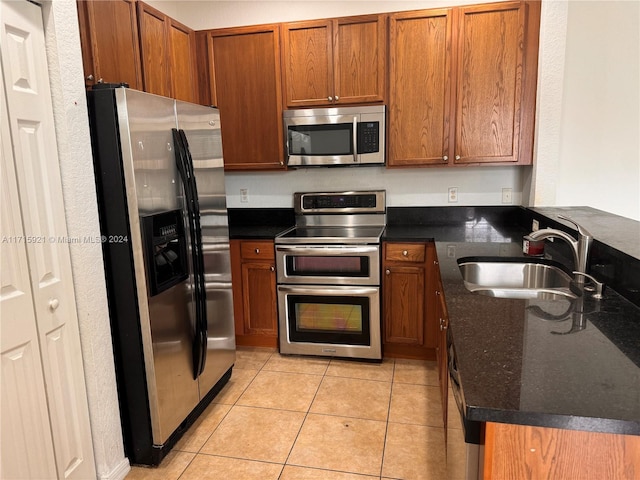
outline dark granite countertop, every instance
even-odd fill
[[[498,422],[603,432],[640,435],[640,308],[609,287],[601,301],[585,296],[582,301],[556,300],[552,301],[501,299],[470,293],[464,286],[457,259],[469,256],[522,257],[522,236],[529,233],[528,222],[513,222],[498,215],[486,215],[479,209],[467,218],[449,219],[446,224],[403,225],[401,219],[387,227],[384,239],[398,241],[435,240],[450,323],[450,332],[456,352],[462,392],[468,420]],[[546,257],[567,264],[566,252],[548,248]]]

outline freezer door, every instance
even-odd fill
[[[188,279],[156,295],[152,295],[145,266],[145,257],[154,254],[144,249],[140,217],[183,208],[182,187],[177,171],[172,138],[172,128],[176,128],[175,100],[133,90],[121,88],[115,90],[123,158],[123,163],[131,236],[131,245],[136,279],[139,313],[154,445],[162,445],[199,402],[198,381],[194,380],[192,350],[194,331],[189,314],[192,293]]]
[[[178,117],[178,128],[184,130],[192,159],[197,187],[202,229],[202,247],[204,259],[207,312],[207,348],[205,368],[200,377],[200,398],[204,397],[224,374],[235,363],[235,339],[230,264],[228,222],[227,216],[223,157],[219,110],[177,101],[176,106]]]

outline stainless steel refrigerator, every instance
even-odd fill
[[[228,230],[219,111],[213,108],[191,104],[114,85],[101,85],[87,93],[108,296],[120,407],[126,454],[133,464],[157,465],[189,426],[230,378],[235,358],[235,347]]]

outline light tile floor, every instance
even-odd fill
[[[436,363],[432,362],[387,358],[381,363],[374,363],[295,356],[282,356],[274,349],[240,347],[230,381],[157,468],[133,467],[125,480],[201,480],[205,479],[246,480],[351,480],[388,479],[421,480],[462,480],[463,437],[454,401],[449,401],[448,449],[446,454]]]

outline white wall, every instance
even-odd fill
[[[537,122],[535,160],[530,203],[537,206],[559,206],[586,205],[638,220],[640,215],[640,3],[634,1],[548,1],[543,3],[542,16]]]
[[[43,1],[43,17],[57,140],[68,234],[72,238],[94,237],[100,235],[90,139],[75,0]],[[101,246],[94,243],[71,243],[70,251],[80,332],[94,453],[98,478],[102,480],[123,479],[129,469],[129,462],[125,457],[119,415],[114,363]]]
[[[640,1],[588,1],[584,2],[570,2],[568,8],[567,42],[560,136],[560,157],[556,197],[556,205],[588,205],[640,220]]]
[[[500,204],[502,187],[514,188],[514,203],[537,205],[585,205],[640,220],[640,159],[638,135],[640,128],[638,119],[640,82],[638,76],[640,26],[637,1],[543,0],[534,167],[485,168],[496,175],[482,174],[483,169],[413,169],[401,171],[388,171],[384,175],[391,205],[404,205],[410,202],[421,205],[445,205],[447,186],[459,186],[461,204]],[[336,1],[324,2],[313,0],[273,1],[189,1],[148,0],[151,4],[195,29],[217,28],[234,26],[458,5],[479,2],[458,0],[390,1]],[[295,180],[297,190],[317,190],[315,179],[332,173],[303,174],[298,172],[274,175],[228,173],[227,185],[230,206],[239,206],[238,188],[246,188],[259,194],[260,206],[289,206],[283,193],[291,190],[290,181]],[[358,185],[376,184],[382,176],[376,172],[360,169],[361,175],[343,174],[340,179],[357,177]],[[256,201],[250,197],[249,207]]]
[[[387,206],[486,205],[499,205],[502,200],[502,188],[512,188],[512,203],[517,205],[521,203],[523,189],[520,169],[527,167],[498,167],[494,168],[478,167],[411,169],[386,169],[382,167],[356,167],[354,168],[307,168],[282,172],[254,173],[227,173],[225,177],[228,207],[240,208],[245,207],[257,208],[262,207],[293,207],[292,194],[299,191],[334,191],[364,189],[384,189],[387,193]],[[458,187],[458,203],[448,203],[448,187]],[[248,203],[240,203],[240,189],[248,189]]]
[[[167,14],[196,30],[293,21],[337,17],[364,14],[435,8],[466,4],[485,3],[481,0],[396,0],[376,1],[354,0],[335,1],[305,0],[276,1],[272,0],[242,0],[226,1],[214,0],[210,1],[194,0],[148,0],[147,2]]]

